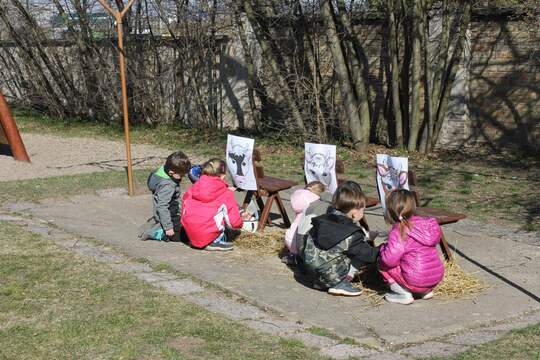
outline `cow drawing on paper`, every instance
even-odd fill
[[[318,152],[312,152],[310,148],[306,154],[306,161],[305,163],[307,178],[308,181],[319,181],[325,185],[328,190],[332,191],[336,186],[333,174],[335,171],[334,164],[335,166],[335,159],[331,152],[327,151],[326,153]]]
[[[244,144],[236,144],[232,141],[227,153],[227,160],[230,172],[233,178],[236,185],[243,185],[248,175],[251,168],[251,156],[252,156],[250,147]]]
[[[389,192],[396,189],[402,189],[407,182],[408,178],[408,174],[407,171],[402,171],[400,167],[396,169],[392,165],[391,160],[387,164],[381,163],[377,163],[377,171],[379,175],[383,190],[385,195]]]

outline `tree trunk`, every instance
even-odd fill
[[[367,76],[369,70],[364,68],[360,60],[361,54],[361,50],[350,22],[347,16],[344,0],[338,0],[339,17],[345,32],[344,42],[348,48],[349,58],[353,70],[351,74],[359,105],[359,114],[362,126],[363,127],[362,132],[370,133],[371,123],[371,117],[369,89],[364,79],[364,72]]]
[[[420,99],[421,81],[421,66],[422,62],[421,55],[421,39],[423,31],[422,26],[422,20],[424,16],[423,0],[415,0],[414,2],[412,22],[413,20],[412,47],[412,59],[411,80],[412,84],[411,95],[411,114],[409,128],[408,150],[412,151],[416,150],[420,128],[421,118],[421,103]]]
[[[254,95],[254,91],[257,83],[254,63],[246,36],[244,27],[237,4],[235,4],[234,18],[236,25],[239,38],[242,46],[247,72],[248,99],[256,131],[260,132],[261,127],[260,122],[260,110],[257,108]]]
[[[327,30],[327,36],[328,46],[331,52],[340,87],[341,98],[346,113],[349,120],[349,124],[354,148],[361,151],[365,150],[369,142],[369,124],[363,124],[358,112],[359,106],[351,80],[345,57],[338,34],[335,16],[331,0],[324,0],[321,15],[323,21]]]
[[[467,30],[469,26],[471,14],[471,2],[464,0],[459,1],[463,10],[460,21],[460,26],[459,37],[457,41],[456,47],[453,52],[444,76],[443,79],[442,92],[433,126],[433,137],[430,144],[430,150],[434,149],[438,140],[440,133],[446,114],[451,91],[455,78],[458,66],[463,54],[464,45],[467,35]]]
[[[404,146],[402,111],[399,86],[400,82],[399,56],[399,52],[397,44],[397,32],[395,0],[389,0],[388,5],[389,49],[391,61],[391,73],[392,81],[391,85],[392,91],[392,107],[394,116],[395,126],[396,146]]]
[[[270,33],[265,24],[258,21],[254,10],[250,0],[243,0],[244,8],[247,17],[253,29],[263,53],[263,55],[269,63],[272,74],[276,79],[278,83],[278,90],[289,108],[292,116],[299,130],[303,136],[307,136],[307,130],[304,123],[303,117],[283,74],[276,56],[273,51],[268,37],[270,37]]]
[[[423,133],[422,149],[427,152],[430,151],[433,134],[435,120],[437,115],[437,111],[443,86],[443,76],[448,63],[448,53],[450,42],[450,14],[448,6],[448,0],[441,1],[441,12],[431,20],[434,21],[434,30],[437,26],[440,18],[441,28],[440,42],[438,46],[433,48],[434,52],[439,54],[432,53],[429,48],[429,33],[425,36],[427,44],[425,49],[426,67],[426,80],[425,82],[428,94],[426,104],[427,111],[426,122]],[[430,25],[425,26],[427,32]]]

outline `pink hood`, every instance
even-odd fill
[[[216,198],[221,196],[225,193],[230,191],[226,182],[220,178],[212,176],[202,175],[198,182],[197,182],[191,187],[192,191],[192,196],[194,200],[199,201],[203,203],[209,203],[215,200]]]
[[[320,197],[312,192],[306,189],[299,189],[292,194],[290,199],[291,205],[296,215],[294,220],[292,223],[290,228],[286,231],[285,236],[285,244],[291,253],[296,254],[297,252],[297,246],[293,242],[294,236],[302,215],[303,211],[313,202],[319,199]]]
[[[438,284],[442,279],[444,275],[444,267],[436,247],[440,241],[441,235],[441,229],[437,222],[434,218],[426,218],[414,215],[410,220],[411,226],[403,240],[400,238],[399,227],[399,223],[394,224],[389,234],[388,241],[382,245],[380,249],[379,264],[382,270],[388,270],[400,265],[403,277],[408,284],[418,287],[432,287]]]
[[[408,237],[423,245],[430,247],[436,247],[439,243],[441,236],[441,229],[437,222],[435,218],[425,218],[418,216],[413,216],[411,219],[412,227],[407,233]]]
[[[239,213],[239,208],[237,204],[232,191],[228,189],[227,183],[218,177],[203,175],[197,182],[186,191],[183,197],[181,222],[192,246],[199,248],[203,248],[216,239],[219,234],[224,230],[225,226],[229,226],[233,228],[242,228],[243,222]]]

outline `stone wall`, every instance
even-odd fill
[[[465,140],[469,143],[484,143],[494,147],[498,147],[513,144],[538,150],[540,146],[540,52],[538,27],[523,20],[513,20],[509,17],[482,17],[472,23],[470,44],[472,57],[469,69],[470,85],[470,98],[468,103],[469,117],[466,127],[468,129]]]

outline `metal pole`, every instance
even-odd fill
[[[123,30],[122,19],[131,6],[134,0],[129,0],[127,4],[121,12],[113,10],[106,0],[98,0],[103,7],[115,18],[117,28],[119,55],[119,67],[121,86],[123,117],[127,163],[128,193],[130,196],[134,196],[134,188],[132,167],[131,148],[129,126],[128,101],[127,92],[125,62],[123,43]]]
[[[10,111],[8,104],[0,90],[0,122],[1,128],[6,137],[11,149],[14,159],[19,161],[30,162],[30,159],[27,153],[24,145],[21,138],[15,122]]]

